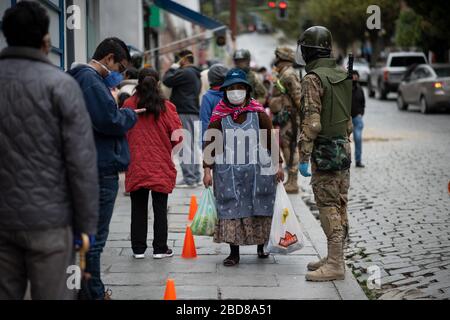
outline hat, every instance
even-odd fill
[[[275,55],[279,60],[286,61],[294,63],[295,61],[295,51],[288,47],[278,47],[275,51]]]
[[[252,91],[252,87],[251,84],[247,81],[247,77],[246,73],[242,70],[238,68],[235,68],[230,70],[227,74],[225,78],[225,80],[220,90],[224,91],[229,87],[235,84],[243,84],[247,85]]]
[[[210,67],[210,68],[208,72],[208,78],[210,85],[214,87],[217,86],[221,86],[224,82],[226,76],[229,70],[229,69],[222,64],[215,64]]]

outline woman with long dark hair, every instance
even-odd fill
[[[137,124],[127,135],[130,150],[131,160],[125,182],[126,192],[130,192],[131,198],[131,238],[133,254],[136,259],[143,259],[147,248],[148,208],[149,193],[151,190],[154,215],[154,223],[153,258],[158,259],[173,256],[173,252],[167,245],[168,228],[167,215],[167,209],[168,195],[174,190],[177,172],[172,159],[172,149],[181,141],[171,142],[172,132],[183,127],[176,111],[176,107],[169,101],[165,99],[161,91],[158,72],[153,69],[145,68],[139,72],[138,84],[134,95],[124,102],[124,106],[133,109],[145,109],[146,111],[140,115]]]

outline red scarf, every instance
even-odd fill
[[[231,107],[226,104],[222,99],[218,105],[214,108],[210,122],[213,122],[219,120],[228,116],[228,115],[232,115],[233,120],[236,120],[239,116],[241,114],[245,112],[259,112],[264,113],[265,111],[264,107],[257,101],[252,98],[249,103],[242,107]]]

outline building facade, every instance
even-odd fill
[[[98,44],[105,38],[114,36],[121,39],[136,52],[147,52],[143,62],[163,72],[173,63],[174,53],[183,48],[191,49],[194,53],[198,63],[205,64],[209,56],[208,52],[212,52],[210,44],[212,42],[195,36],[202,33],[206,30],[200,26],[201,22],[185,20],[174,12],[170,12],[170,8],[163,10],[155,6],[158,1],[144,0],[32,0],[40,3],[46,8],[50,18],[50,30],[52,45],[52,49],[49,57],[52,62],[64,70],[70,69],[73,62],[86,63],[92,56]],[[165,1],[164,4],[175,3],[196,12],[200,12],[200,0],[178,0],[176,1]],[[21,0],[0,0],[0,28],[3,15],[6,10]],[[0,32],[0,50],[7,45],[2,33]],[[165,49],[160,51],[155,49],[161,47]],[[189,41],[194,37],[195,41]],[[178,44],[173,46],[173,42]]]
[[[143,5],[143,0],[33,0],[40,3],[46,8],[50,18],[50,30],[52,45],[52,49],[49,57],[52,62],[63,69],[68,69],[73,62],[87,62],[94,52],[95,48],[102,39],[112,36],[120,38],[129,45],[142,51],[144,50]],[[4,12],[21,0],[0,0],[0,25]],[[7,45],[2,33],[0,31],[0,50]]]

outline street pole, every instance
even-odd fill
[[[233,48],[235,51],[236,47],[237,25],[237,0],[231,0],[230,3],[230,25],[232,41]]]

